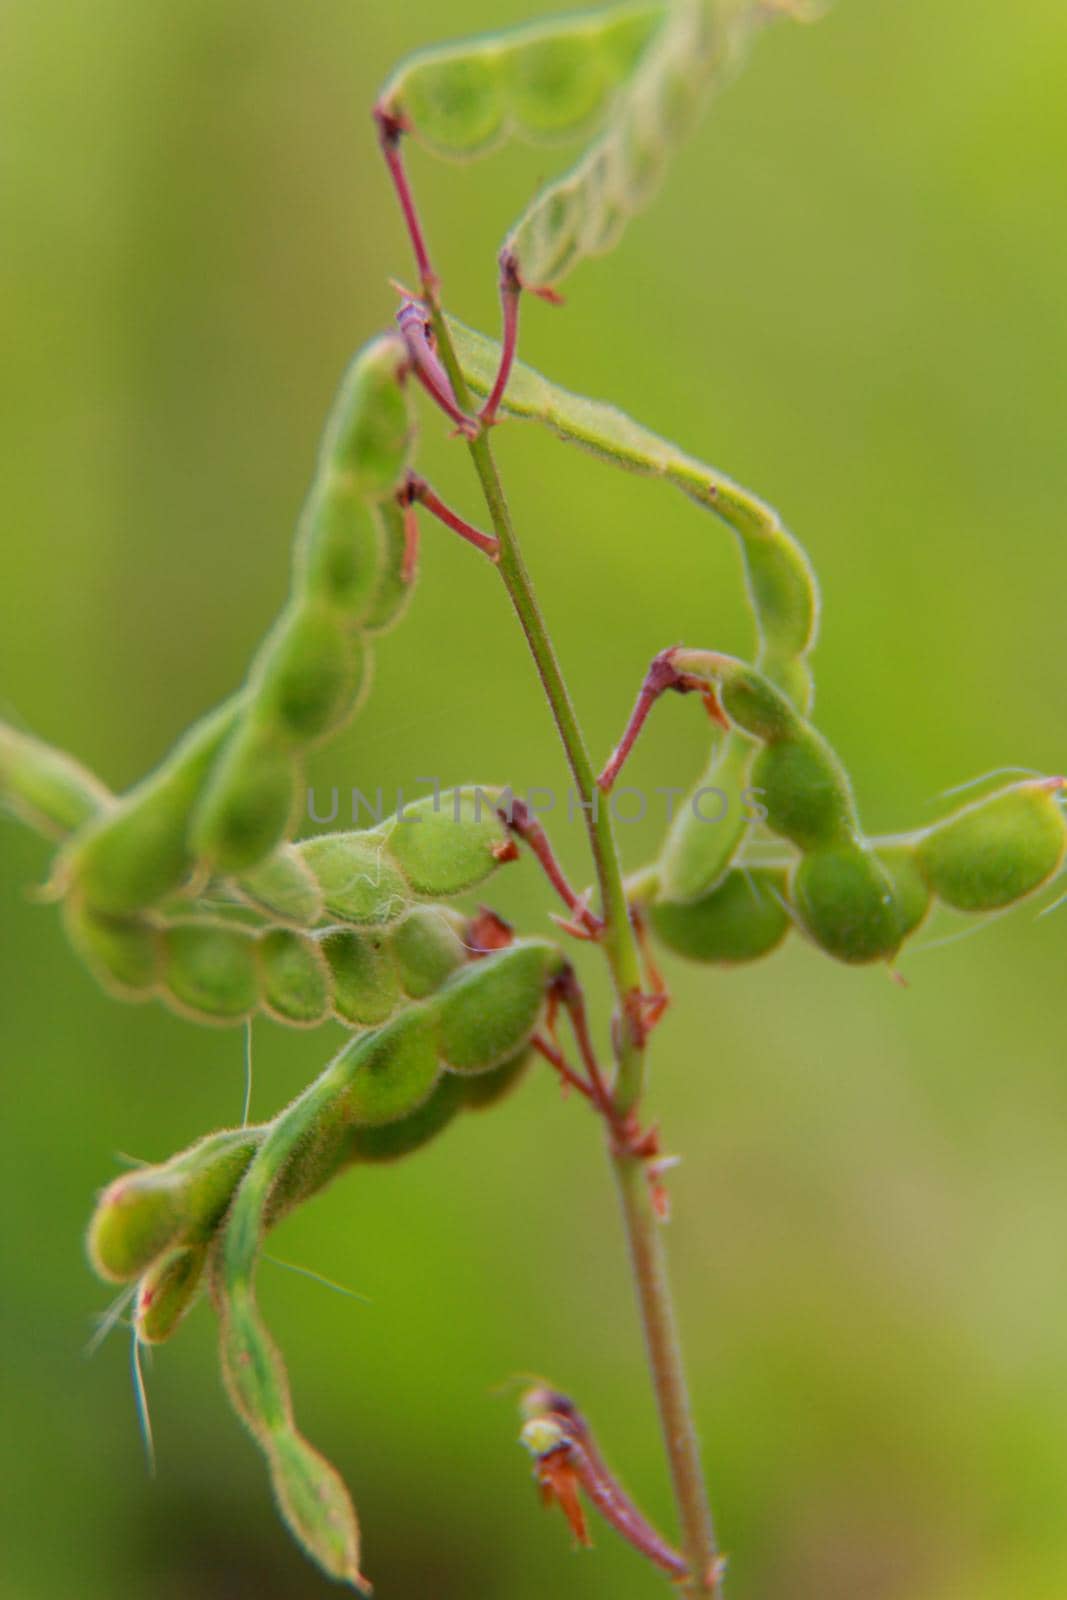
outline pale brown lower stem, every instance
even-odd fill
[[[651,1374],[681,1528],[683,1549],[691,1575],[681,1591],[696,1597],[720,1595],[718,1548],[705,1487],[696,1428],[693,1422],[663,1244],[662,1224],[654,1212],[642,1163],[630,1155],[614,1153],[611,1159],[624,1221]]]

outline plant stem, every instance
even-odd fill
[[[622,1117],[637,1106],[644,1086],[644,1032],[631,1007],[643,984],[640,952],[630,918],[619,854],[606,798],[600,792],[580,725],[526,567],[485,428],[467,442],[499,545],[499,569],[529,646],[556,723],[583,810],[596,868],[604,921],[602,939],[617,999],[615,1106]],[[611,1159],[623,1215],[652,1378],[690,1573],[684,1592],[696,1595],[718,1595],[718,1555],[680,1348],[659,1221],[653,1207],[643,1161],[631,1153],[613,1149]],[[434,295],[429,300],[437,348],[461,408],[470,414],[473,404],[437,301]]]
[[[612,1163],[623,1214],[650,1369],[682,1533],[682,1546],[691,1575],[681,1591],[696,1596],[720,1596],[718,1548],[700,1458],[699,1440],[692,1415],[669,1279],[660,1221],[653,1210],[642,1162],[629,1155],[612,1153]]]

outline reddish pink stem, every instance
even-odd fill
[[[610,791],[634,745],[654,704],[664,692],[671,690],[684,694],[694,692],[701,695],[709,715],[725,729],[729,731],[730,724],[710,683],[697,675],[679,670],[674,662],[681,648],[676,646],[664,650],[653,659],[620,742],[597,780],[598,788],[605,792]]]
[[[491,392],[479,415],[483,426],[489,427],[494,421],[508,383],[517,348],[520,297],[523,287],[519,273],[517,258],[508,250],[500,256],[500,290],[503,319],[503,330],[500,363]]]
[[[673,648],[662,651],[655,657],[646,675],[625,730],[623,736],[597,780],[598,787],[605,793],[610,791],[631,751],[654,704],[664,692],[679,685],[680,676],[673,665]]]
[[[529,846],[559,896],[585,932],[586,937],[598,938],[603,925],[600,919],[590,911],[584,899],[573,890],[556,858],[544,829],[523,800],[512,798],[508,804],[500,808],[499,813],[506,825]]]
[[[495,536],[487,534],[475,527],[450,509],[421,477],[409,472],[404,490],[408,505],[418,504],[422,506],[442,524],[496,562],[499,556],[499,542]]]
[[[593,1099],[593,1091],[590,1085],[585,1081],[571,1068],[557,1045],[541,1034],[535,1034],[530,1043],[557,1072],[565,1086],[574,1088],[587,1099]]]
[[[615,1110],[611,1092],[601,1072],[592,1042],[583,992],[573,969],[568,965],[557,980],[556,992],[568,1012],[577,1045],[593,1091],[593,1099],[604,1115],[614,1122]]]
[[[412,499],[405,489],[398,495],[403,509],[404,543],[402,562],[402,581],[406,584],[411,584],[414,580],[417,572],[419,549],[419,528]]]
[[[609,1524],[632,1546],[672,1578],[679,1579],[688,1576],[687,1563],[682,1555],[671,1547],[637,1507],[601,1457],[590,1429],[576,1406],[567,1396],[548,1390],[537,1390],[525,1397],[524,1410],[552,1421],[558,1425],[564,1441],[551,1453],[563,1452],[587,1497]]]
[[[431,264],[427,246],[400,148],[402,138],[408,126],[403,116],[380,104],[374,108],[373,114],[378,128],[379,141],[403,214],[413,248],[422,286],[426,295],[434,295],[438,281]]]
[[[404,301],[397,314],[396,320],[401,332],[412,371],[434,401],[456,424],[459,431],[470,440],[478,431],[478,424],[462,410],[455,397],[447,374],[437,354],[432,341],[432,326],[427,316],[425,308],[418,300]]]

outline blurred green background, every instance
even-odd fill
[[[573,278],[566,312],[527,307],[524,353],[569,386],[610,397],[771,497],[812,552],[824,588],[819,720],[848,759],[872,830],[922,824],[943,788],[1006,762],[1063,770],[1067,691],[1061,665],[1067,487],[1067,14],[1061,0],[845,0],[817,29],[775,28],[615,255]],[[288,546],[327,405],[349,352],[393,314],[388,277],[413,275],[367,120],[376,85],[412,46],[528,16],[519,0],[371,4],[369,0],[6,1],[0,19],[4,532],[0,547],[0,693],[4,709],[122,785],[234,683],[285,589]],[[1059,1600],[1067,1590],[1067,1088],[1063,962],[1067,910],[1039,923],[1028,906],[969,940],[907,957],[908,989],[831,965],[800,945],[738,976],[675,970],[677,1002],[656,1040],[653,1093],[669,1149],[683,1149],[670,1242],[695,1396],[735,1600]],[[610,1186],[594,1125],[543,1076],[491,1117],[466,1121],[410,1165],[352,1175],[279,1231],[276,1250],[370,1296],[366,1307],[264,1266],[263,1304],[290,1358],[300,1418],[353,1486],[380,1600],[654,1596],[661,1581],[605,1532],[594,1555],[571,1556],[564,1525],[538,1511],[504,1380],[535,1368],[579,1395],[632,1489],[666,1527],[672,1516]],[[4,1599],[269,1600],[329,1593],[276,1523],[260,1462],[223,1401],[204,1307],[149,1374],[160,1473],[146,1480],[121,1333],[86,1362],[91,1317],[108,1299],[84,1264],[81,1229],[118,1150],[154,1160],[241,1112],[242,1038],[103,999],[28,891],[47,868],[43,845],[0,826],[0,1049],[3,1059],[0,1591]],[[650,653],[674,640],[744,649],[749,638],[730,538],[686,503],[514,427],[499,432],[499,452],[532,565],[595,752],[607,751]],[[314,767],[318,784],[412,786],[414,777],[563,784],[562,762],[522,644],[487,565],[428,528],[421,584],[407,624],[380,649],[376,695],[355,728]],[[411,163],[453,310],[495,329],[495,245],[555,156],[519,151],[467,170]],[[255,1111],[268,1115],[312,1073],[328,1044],[261,1026],[255,1030]],[[634,782],[687,782],[701,764],[698,714],[667,707],[635,759]],[[427,413],[423,470],[475,520],[481,515],[464,454]],[[503,910],[539,927],[550,902],[529,868],[493,890]],[[579,830],[554,829],[573,872],[587,876]],[[653,832],[630,827],[624,845],[636,865]]]

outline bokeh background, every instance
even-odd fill
[[[1067,16],[1061,0],[846,0],[816,29],[773,29],[614,256],[575,275],[566,312],[528,307],[524,353],[573,388],[610,397],[771,497],[812,552],[825,592],[818,703],[824,729],[846,754],[872,831],[919,824],[936,814],[938,791],[1005,762],[1063,769],[1067,343]],[[376,85],[412,46],[529,16],[521,0],[318,0],[6,1],[0,16],[2,428],[0,687],[5,712],[77,752],[117,786],[133,781],[234,681],[285,591],[288,546],[330,397],[349,353],[393,314],[388,278],[412,273],[367,119]],[[964,941],[907,956],[908,989],[828,964],[800,944],[737,976],[676,969],[677,1001],[655,1043],[654,1104],[670,1148],[683,1150],[669,1243],[732,1600],[1058,1600],[1067,1590],[1067,1087],[1063,969],[1067,910],[1039,922],[1031,905]],[[275,1249],[368,1295],[364,1306],[265,1265],[262,1300],[290,1360],[301,1421],[346,1473],[364,1517],[367,1565],[383,1600],[653,1597],[661,1582],[607,1532],[581,1557],[536,1505],[505,1380],[535,1368],[578,1394],[638,1498],[669,1528],[670,1504],[611,1191],[594,1125],[543,1076],[489,1118],[468,1120],[409,1165],[352,1175],[283,1227]],[[220,1393],[209,1310],[201,1308],[148,1375],[160,1470],[146,1479],[121,1332],[88,1362],[82,1349],[106,1295],[83,1261],[82,1225],[120,1150],[154,1160],[241,1112],[242,1038],[103,999],[29,890],[46,872],[45,848],[7,822],[0,829],[0,1048],[3,1072],[0,1592],[6,1600],[286,1600],[328,1593],[276,1523],[262,1467]],[[730,538],[688,504],[516,427],[499,431],[499,451],[526,547],[595,751],[607,751],[649,655],[674,639],[744,649],[749,638]],[[406,625],[381,648],[376,693],[357,725],[313,770],[318,784],[412,786],[415,776],[563,785],[563,769],[527,656],[489,569],[459,543],[427,529],[422,582]],[[454,310],[495,328],[495,247],[554,156],[517,151],[465,170],[411,163]],[[302,1085],[328,1044],[256,1027],[254,1110],[266,1115]],[[664,709],[635,760],[634,782],[686,782],[701,765],[699,717],[681,704]],[[423,465],[444,493],[479,517],[465,455],[427,413]],[[500,882],[497,904],[541,927],[549,901],[529,867]],[[587,876],[579,830],[554,829],[574,874]],[[654,844],[651,826],[624,834],[631,864]]]

